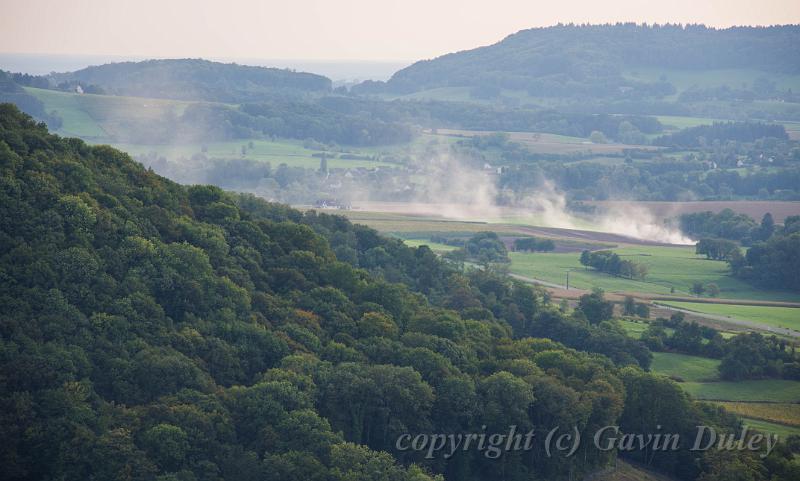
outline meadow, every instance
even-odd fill
[[[419,247],[425,245],[429,247],[432,251],[438,253],[444,253],[452,251],[457,249],[457,247],[445,244],[437,243],[416,239],[403,240],[405,244],[411,247]]]
[[[26,88],[27,92],[33,95],[43,102],[46,112],[56,111],[63,121],[62,127],[58,130],[59,134],[67,136],[77,136],[86,139],[92,139],[101,140],[109,138],[108,133],[84,110],[80,107],[78,95],[50,90],[31,88]]]
[[[651,366],[651,370],[657,373],[666,375],[675,379],[680,379],[686,382],[702,382],[713,381],[718,378],[718,369],[720,360],[675,353],[670,353],[654,352]]]
[[[766,379],[768,380],[749,380],[734,382],[723,381],[715,382],[688,382],[680,383],[682,387],[697,399],[720,401],[761,402],[796,403],[800,402],[800,381]]]
[[[641,335],[649,328],[649,323],[645,321],[637,321],[625,319],[619,319],[618,322],[628,336],[637,339],[641,338]]]
[[[608,154],[621,154],[625,149],[636,148],[648,150],[657,150],[657,147],[631,145],[618,143],[593,143],[586,138],[535,132],[505,132],[509,140],[524,145],[531,153],[546,154],[570,154],[583,153],[587,155]],[[450,129],[437,129],[438,135],[468,138],[469,137],[492,134],[496,132]]]
[[[288,139],[268,140],[259,140],[239,139],[235,140],[218,142],[169,145],[135,144],[115,143],[114,146],[133,155],[148,154],[155,153],[168,159],[189,158],[193,155],[202,153],[209,158],[239,158],[267,162],[273,167],[283,164],[292,167],[299,167],[309,169],[319,169],[321,158],[312,156],[324,151],[304,147],[302,142]],[[328,168],[364,168],[389,167],[395,165],[375,160],[355,159],[344,159],[332,157],[327,157]],[[246,149],[243,156],[242,148]]]
[[[691,297],[692,283],[715,284],[720,288],[719,299],[800,302],[798,293],[762,290],[731,276],[728,264],[723,261],[709,260],[695,253],[694,246],[649,246],[627,245],[605,247],[598,241],[592,248],[609,248],[625,259],[645,264],[649,269],[644,281],[613,276],[581,266],[579,252],[540,252],[534,253],[510,252],[510,273],[555,284],[565,285],[568,271],[570,287],[587,290],[598,287],[610,292]],[[505,218],[496,220],[505,223],[492,223],[492,218],[485,221],[459,221],[430,216],[408,214],[400,212],[375,212],[368,209],[380,209],[380,206],[367,206],[368,210],[356,210],[343,213],[353,221],[365,224],[382,232],[396,235],[404,239],[414,239],[413,245],[429,244],[430,235],[467,235],[482,231],[494,231],[501,235],[527,235],[526,227],[534,224],[528,219]],[[797,311],[783,309],[765,312],[778,314],[777,322],[788,325]],[[728,306],[720,311],[731,313],[744,306]],[[555,238],[556,243],[575,242],[573,238],[567,240]],[[754,323],[762,318],[753,318]],[[794,209],[797,203],[791,203]]]
[[[272,140],[258,139],[239,139],[219,142],[175,144],[137,143],[117,142],[113,140],[133,123],[145,124],[151,120],[180,115],[191,102],[161,99],[100,95],[90,95],[32,88],[25,89],[43,102],[47,111],[56,111],[64,123],[57,133],[67,136],[78,136],[90,143],[110,144],[134,156],[153,153],[171,160],[186,158],[202,153],[208,157],[223,158],[240,158],[268,162],[274,167],[283,164],[293,167],[316,169],[320,167],[320,158],[313,156],[325,150],[306,147],[301,140],[279,139]],[[386,167],[395,164],[369,159],[341,159],[336,152],[329,152],[328,168],[363,168]],[[359,149],[349,152],[363,156],[377,157],[387,148],[374,147],[366,149]],[[408,148],[418,148],[413,142]]]
[[[659,301],[659,303],[695,312],[717,315],[738,319],[758,322],[770,326],[792,329],[800,332],[800,308],[761,306],[751,306],[722,304],[700,303],[673,301]]]
[[[711,69],[700,72],[690,70],[655,68],[637,68],[623,74],[634,81],[654,82],[662,78],[671,83],[675,88],[675,93],[664,98],[673,101],[677,100],[682,92],[692,88],[712,88],[726,86],[733,88],[748,87],[752,86],[755,80],[766,75],[762,72],[754,69],[741,68],[735,69]],[[784,91],[788,89],[797,90],[800,86],[800,75],[794,74],[770,74],[769,79],[775,83],[777,89]],[[692,127],[699,124],[689,122],[685,123],[679,122],[675,123],[662,121],[665,125],[674,126],[678,128]]]
[[[716,404],[741,417],[745,425],[753,429],[776,434],[782,437],[800,433],[800,382],[784,380],[752,380],[737,382],[718,381],[718,368],[720,361],[716,359],[674,353],[654,352],[650,371],[668,376],[677,381],[682,388],[697,399],[712,401]],[[621,320],[623,327],[630,336],[637,338],[648,323]]]
[[[745,425],[751,428],[785,437],[792,434],[800,434],[800,394],[800,382],[783,380],[754,380],[735,382],[717,381],[719,360],[682,354],[654,352],[651,370],[656,373],[666,375],[678,381],[680,386],[697,399],[712,401],[742,418]]]
[[[564,284],[569,269],[570,286],[582,289],[598,287],[610,292],[636,292],[665,295],[688,295],[694,282],[717,284],[720,290],[719,298],[783,301],[799,301],[800,296],[794,293],[760,290],[730,275],[727,262],[708,260],[694,253],[694,246],[626,246],[612,249],[623,258],[647,265],[649,271],[644,281],[617,277],[586,268],[579,263],[580,254],[574,253],[510,253],[512,273],[549,282]]]
[[[739,68],[735,69],[706,69],[702,71],[642,67],[625,73],[627,77],[643,81],[658,81],[662,76],[675,87],[678,93],[696,86],[704,88],[726,86],[737,88],[745,84],[751,85],[757,78],[766,76],[760,70]],[[769,79],[776,83],[776,88],[783,90],[788,88],[795,89],[800,88],[800,75],[794,74],[772,74]]]
[[[760,431],[766,433],[770,433],[778,435],[780,439],[785,439],[789,436],[800,436],[800,428],[793,426],[756,419],[752,418],[742,417],[742,421],[748,428]]]
[[[655,117],[663,124],[666,130],[678,130],[686,128],[696,127],[702,125],[710,125],[719,120],[718,119],[704,118],[699,117],[677,116],[660,115]]]

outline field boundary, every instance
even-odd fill
[[[653,301],[663,301],[684,302],[706,304],[720,304],[750,306],[800,308],[800,303],[796,302],[782,301],[767,301],[748,299],[709,298],[703,298],[670,296],[666,296],[655,294],[638,293],[628,292],[619,292],[623,295],[630,295]],[[654,302],[659,305],[658,302]]]
[[[672,306],[664,304],[660,304],[656,302],[655,305],[661,308],[673,311],[692,314],[693,315],[721,322],[779,335],[795,338],[800,337],[800,332],[788,328],[772,326],[759,322],[722,315],[705,313],[685,308]]]

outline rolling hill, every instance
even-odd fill
[[[53,84],[81,85],[84,90],[90,86],[99,87],[104,92],[116,95],[184,100],[200,100],[233,103],[262,100],[278,93],[284,95],[288,93],[304,94],[329,92],[331,88],[331,79],[316,74],[295,72],[290,70],[222,63],[199,59],[161,59],[138,62],[122,62],[89,67],[74,72],[51,74],[50,79]]]
[[[739,27],[719,30],[699,25],[680,26],[676,25],[652,26],[631,24],[612,25],[562,25],[524,30],[507,37],[499,43],[418,62],[396,73],[386,83],[366,82],[356,89],[365,92],[409,93],[444,87],[472,87],[474,97],[492,97],[498,89],[521,90],[540,97],[559,97],[658,98],[673,94],[675,87],[665,78],[635,78],[625,74],[631,70],[666,69],[678,72],[694,72],[730,69],[749,69],[771,74],[794,75],[800,73],[800,56],[796,47],[800,39],[800,26],[780,26],[764,28]]]

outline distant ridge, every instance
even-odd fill
[[[331,80],[324,76],[281,69],[215,62],[201,59],[165,59],[136,62],[120,62],[88,67],[74,72],[54,74],[48,76],[53,84],[71,84],[97,87],[106,93],[118,95],[186,100],[200,100],[224,102],[239,102],[260,100],[273,94],[327,92],[331,90]]]
[[[636,85],[622,76],[623,69],[653,67],[673,69],[698,70],[747,68],[772,73],[800,73],[800,26],[710,28],[702,25],[638,25],[633,23],[609,25],[562,25],[522,30],[492,45],[445,55],[431,60],[423,60],[397,72],[386,82],[364,82],[355,91],[405,93],[443,87],[503,88],[528,91],[540,96],[561,96],[566,92],[597,96],[613,95],[623,90],[648,88],[656,96],[664,92],[658,84],[648,86]]]

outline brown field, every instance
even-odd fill
[[[519,232],[516,226],[506,226],[484,222],[449,220],[432,217],[428,218],[417,216],[408,216],[390,213],[378,213],[353,210],[351,211],[336,211],[335,214],[344,216],[353,222],[371,227],[381,232],[396,233],[430,232],[437,233],[458,232],[475,233],[489,230],[499,233],[506,233],[513,234]]]
[[[761,420],[792,426],[800,427],[800,404],[788,403],[760,403],[738,402],[717,402],[716,404],[722,405],[728,411],[744,417]]]
[[[618,154],[628,149],[651,150],[658,150],[658,147],[615,143],[596,144],[586,139],[545,133],[529,132],[506,132],[510,140],[522,144],[532,152],[538,153],[565,154],[584,153],[588,155],[605,154]],[[448,129],[437,129],[437,135],[460,137],[467,137],[487,135],[497,132]]]
[[[790,140],[800,140],[800,123],[796,122],[788,122],[783,124],[786,130]]]
[[[541,227],[517,226],[518,231],[539,237],[558,238],[595,243],[616,244],[644,245],[651,246],[671,246],[673,244],[634,238],[626,235],[606,232],[550,227]]]
[[[490,230],[499,234],[541,237],[564,241],[579,251],[584,249],[603,248],[621,244],[659,246],[669,246],[670,244],[639,239],[619,234],[586,230],[549,227],[537,227],[519,224],[496,222],[453,220],[441,217],[442,213],[447,211],[447,204],[437,204],[378,202],[358,203],[358,210],[339,211],[335,213],[348,217],[351,221],[366,225],[382,232],[403,233],[426,232],[477,232]]]
[[[678,202],[656,202],[638,201],[634,202],[620,201],[587,201],[586,204],[595,205],[599,207],[612,208],[633,204],[647,208],[658,218],[667,218],[676,216],[686,213],[692,213],[706,211],[718,212],[724,209],[728,208],[738,213],[744,213],[759,221],[764,214],[768,212],[772,214],[776,222],[781,223],[787,216],[800,215],[800,202],[782,201],[700,201]]]

